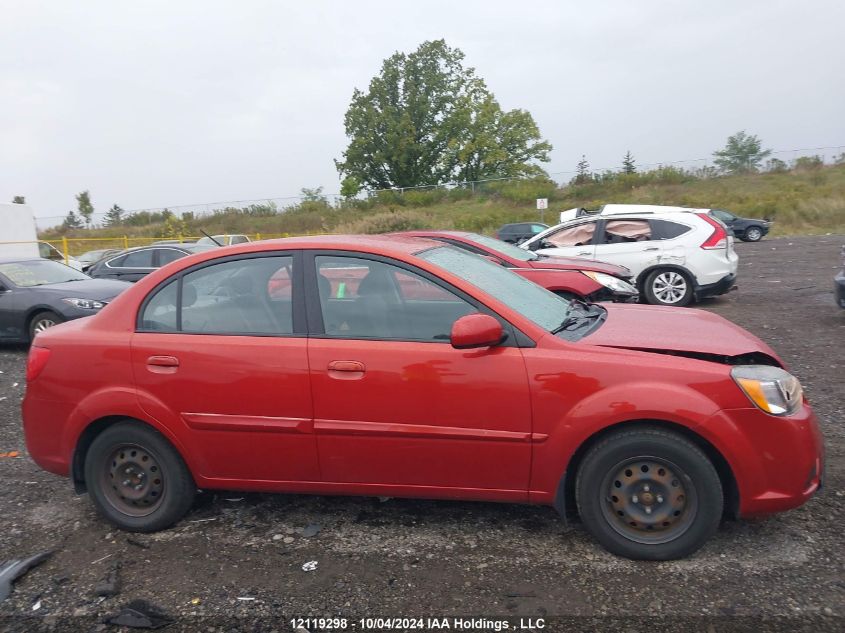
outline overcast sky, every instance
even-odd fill
[[[527,108],[554,149],[548,172],[571,171],[583,153],[595,168],[616,167],[629,148],[641,164],[707,157],[740,128],[759,135],[770,149],[787,149],[845,144],[845,3],[841,1],[623,1],[619,2],[377,1],[222,2],[178,0],[133,2],[0,0],[0,201],[23,194],[41,217],[62,215],[75,206],[74,193],[89,188],[98,213],[116,202],[126,209],[296,195],[302,187],[324,186],[326,193],[337,193],[340,183],[332,161],[346,148],[342,119],[355,87],[365,89],[385,58],[396,50],[411,51],[424,40],[442,38],[462,51],[505,108]]]

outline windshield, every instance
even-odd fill
[[[0,272],[18,287],[30,287],[81,280],[91,279],[86,275],[60,263],[48,260],[27,261],[0,264]]]
[[[483,257],[450,247],[438,247],[417,254],[417,256],[438,266],[453,274],[466,280],[478,288],[529,319],[547,331],[555,330],[566,316],[569,310],[569,303],[556,295],[499,265],[493,263]]]
[[[468,238],[494,251],[520,261],[532,261],[540,258],[535,253],[528,251],[517,246],[494,238],[478,234],[469,234]]]

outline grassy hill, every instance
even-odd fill
[[[187,214],[182,219],[162,213],[135,216],[126,225],[88,230],[51,229],[42,233],[42,239],[77,238],[106,238],[126,235],[133,239],[129,243],[142,243],[141,239],[200,235],[200,229],[210,233],[243,233],[265,237],[314,233],[370,233],[417,228],[450,228],[492,233],[503,223],[539,219],[539,212],[535,210],[535,198],[550,198],[545,222],[553,224],[560,210],[579,206],[594,207],[607,203],[645,203],[726,209],[740,215],[775,219],[773,235],[845,233],[845,165],[817,166],[781,172],[704,178],[671,167],[640,174],[605,174],[583,184],[560,187],[547,180],[488,183],[475,189],[443,189],[384,192],[367,200],[353,200],[334,207],[321,200],[308,201],[283,209],[268,205],[253,205],[244,209],[226,208],[198,218]],[[71,240],[73,253],[97,247],[97,243]],[[103,239],[101,247],[111,245]]]

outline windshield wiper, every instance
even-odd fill
[[[602,309],[589,304],[578,298],[574,298],[569,301],[567,315],[559,325],[550,332],[554,335],[570,329],[574,326],[582,324],[584,320],[590,320],[600,318],[604,313]],[[576,306],[581,309],[576,312]]]

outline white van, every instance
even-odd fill
[[[9,259],[34,259],[40,257],[64,263],[81,272],[82,264],[70,256],[66,262],[64,255],[48,242],[38,242],[34,212],[28,205],[12,203],[0,203],[0,258]]]

